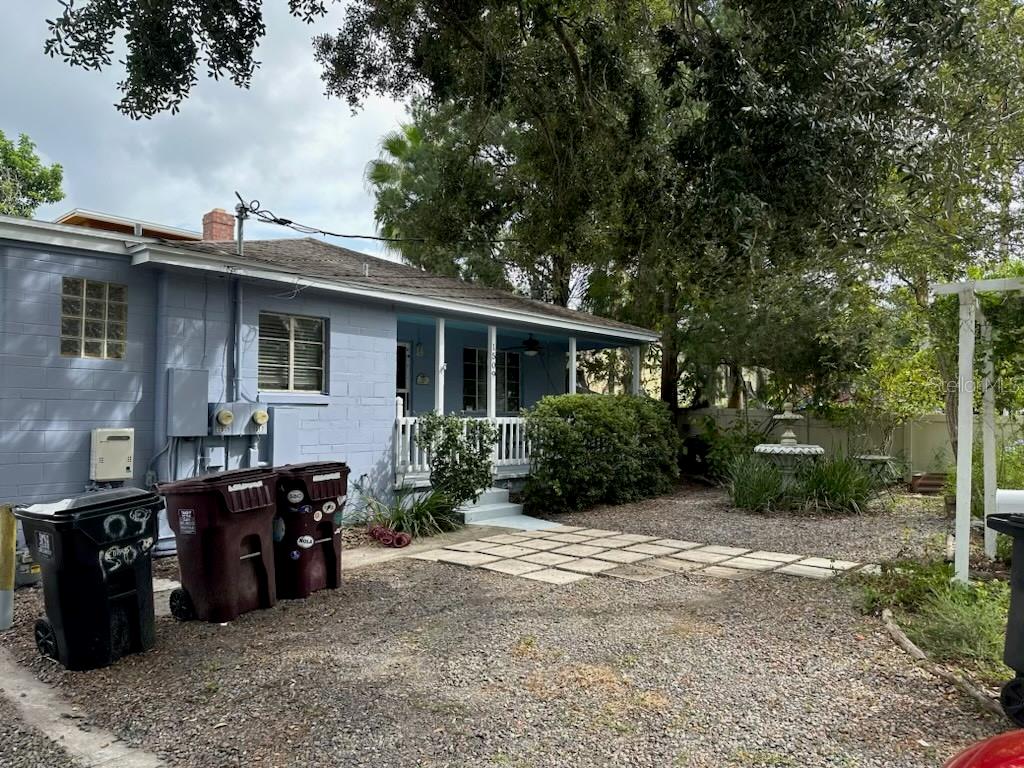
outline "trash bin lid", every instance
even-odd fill
[[[90,492],[79,496],[66,498],[56,502],[20,506],[15,509],[15,514],[24,517],[47,518],[71,517],[94,511],[107,511],[128,506],[138,506],[159,503],[159,497],[142,489],[131,487],[124,487],[109,490]]]
[[[1024,537],[1024,514],[1012,513],[995,513],[989,515],[986,519],[987,526],[997,531],[1016,537]]]
[[[244,468],[242,469],[226,470],[177,481],[173,481],[159,484],[158,489],[161,494],[207,492],[211,490],[211,486],[249,480],[267,480],[274,476],[276,470],[269,468]]]
[[[1024,730],[1015,730],[995,736],[970,747],[946,763],[945,768],[1024,768]]]
[[[283,465],[277,468],[278,475],[290,476],[318,472],[324,472],[348,470],[347,463],[340,461],[315,461],[309,462]]]

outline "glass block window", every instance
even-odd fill
[[[488,374],[486,349],[465,348],[463,356],[463,410],[485,412],[487,405],[487,384]],[[496,413],[517,413],[520,409],[520,356],[518,352],[510,352],[498,351],[496,361]]]
[[[124,359],[126,351],[127,321],[126,287],[122,285],[65,276],[62,280],[60,349],[61,356],[119,360]]]
[[[324,335],[325,323],[323,319],[263,312],[259,317],[258,385],[261,391],[290,391],[322,393],[324,389],[325,353]]]

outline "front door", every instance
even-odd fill
[[[396,396],[403,401],[403,415],[409,415],[411,407],[410,370],[411,369],[410,344],[406,342],[398,342],[397,346],[396,367]]]

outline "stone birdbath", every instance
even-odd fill
[[[783,431],[779,443],[763,443],[754,447],[754,453],[771,461],[778,466],[786,482],[791,481],[797,470],[802,463],[815,460],[824,455],[824,448],[818,445],[799,443],[791,425],[803,420],[803,416],[793,413],[791,403],[784,403],[782,413],[773,416],[773,421],[783,426]]]

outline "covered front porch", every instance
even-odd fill
[[[454,317],[402,314],[397,321],[398,360],[396,374],[396,417],[394,439],[395,486],[428,485],[429,467],[426,451],[418,444],[418,416],[433,411],[492,421],[500,432],[493,457],[497,480],[520,478],[528,475],[530,448],[522,412],[546,396],[580,391],[579,358],[586,351],[628,347],[632,362],[629,390],[638,395],[640,388],[642,345],[651,339],[627,331],[602,333],[581,329],[574,331],[552,328],[550,324],[496,326]]]

